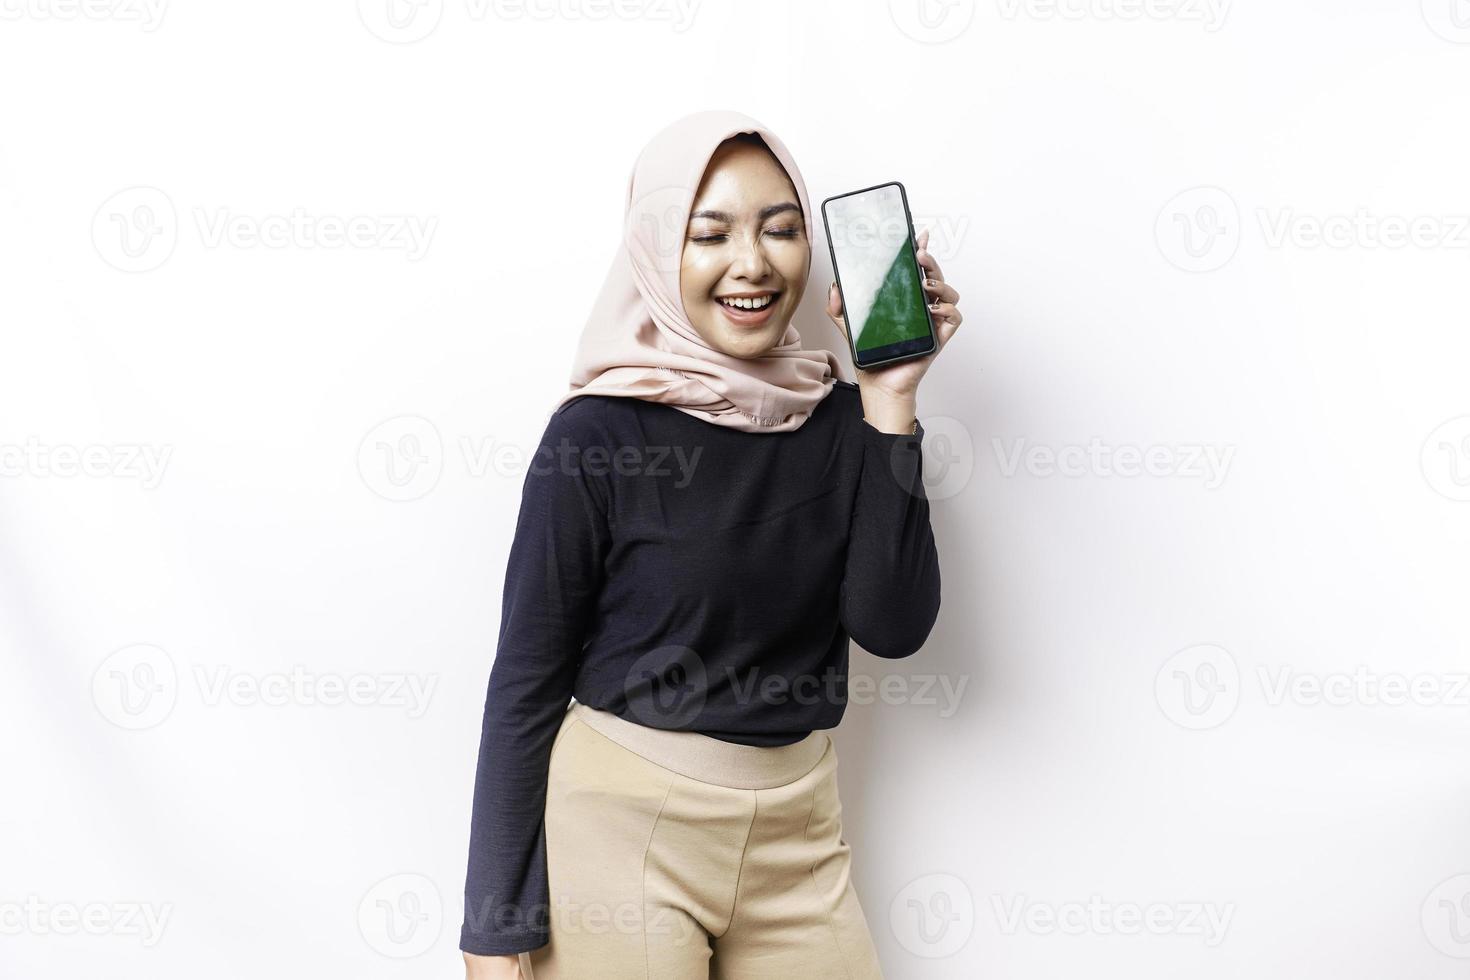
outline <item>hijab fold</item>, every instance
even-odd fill
[[[755,358],[734,357],[711,347],[690,323],[682,303],[679,277],[686,230],[693,202],[710,158],[724,139],[745,132],[759,135],[785,170],[798,196],[809,244],[814,225],[804,182],[786,146],[761,123],[738,112],[715,110],[686,115],[658,133],[640,152],[629,179],[622,241],[582,333],[573,363],[569,389],[557,405],[584,394],[633,397],[665,404],[714,424],[750,432],[792,431],[803,424],[840,375],[837,355],[824,349],[804,350],[797,329],[789,323],[779,343]]]

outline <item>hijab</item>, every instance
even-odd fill
[[[710,423],[749,432],[791,431],[800,428],[839,376],[839,359],[830,350],[804,350],[796,328],[789,323],[779,343],[755,358],[734,357],[710,346],[689,321],[681,300],[680,269],[689,215],[707,164],[723,140],[745,132],[760,136],[787,174],[797,194],[809,245],[814,224],[803,179],[784,143],[759,122],[738,112],[715,110],[685,115],[655,135],[637,157],[628,184],[622,240],[580,339],[571,373],[570,388],[556,404],[584,395],[625,396],[662,403]]]

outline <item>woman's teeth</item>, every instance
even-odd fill
[[[735,308],[753,310],[761,309],[770,304],[774,299],[775,295],[768,295],[755,298],[721,298],[720,303]]]

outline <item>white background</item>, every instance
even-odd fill
[[[856,695],[837,737],[846,828],[860,894],[890,978],[1460,978],[1470,957],[1469,692],[1470,344],[1467,333],[1470,9],[1463,0],[1165,0],[762,2],[587,6],[432,0],[392,22],[382,0],[333,4],[0,0],[0,586],[0,754],[0,973],[7,977],[454,977],[474,759],[521,479],[614,248],[632,156],[654,131],[685,111],[721,107],[751,113],[784,137],[813,196],[902,179],[967,316],[920,390],[945,591],[941,619],[924,651],[896,664],[853,651],[856,675],[895,675],[887,698]],[[821,241],[800,325],[809,346],[838,343],[818,306],[830,277]],[[354,703],[322,704],[336,685],[362,684]],[[1153,448],[1151,473],[1129,469],[1128,451]],[[333,246],[332,225],[357,218],[355,240]]]

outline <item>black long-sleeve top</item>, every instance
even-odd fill
[[[918,652],[932,629],[940,604],[940,573],[922,476],[922,424],[915,435],[883,433],[864,420],[858,385],[838,380],[802,426],[791,432],[746,432],[715,425],[665,405],[634,398],[587,395],[566,402],[552,415],[527,473],[504,586],[498,648],[489,679],[474,792],[461,950],[484,955],[529,951],[548,943],[549,901],[543,815],[551,745],[571,698],[651,727],[692,731],[748,745],[784,745],[838,724],[846,706],[849,637],[873,655],[896,660]]]

